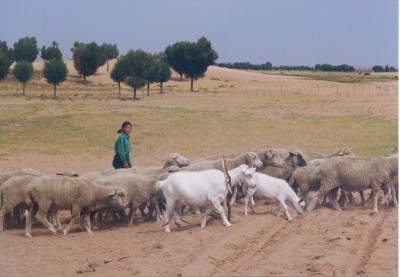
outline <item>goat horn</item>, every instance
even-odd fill
[[[224,154],[222,160],[223,171],[225,176],[226,182],[228,189],[229,193],[232,193],[231,186],[231,177],[230,177],[227,169],[226,167]]]
[[[247,152],[246,156],[247,154],[248,164],[249,162],[249,167],[254,167],[252,160],[250,157],[250,156]]]

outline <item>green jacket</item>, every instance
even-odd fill
[[[130,145],[130,139],[129,135],[128,135],[123,132],[121,132],[121,134],[117,140],[116,141],[114,148],[115,152],[120,158],[124,164],[127,164],[131,166],[130,153],[131,146]]]

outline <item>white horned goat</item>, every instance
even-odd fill
[[[252,178],[251,182],[255,185],[255,189],[249,189],[245,198],[245,203],[244,214],[248,216],[247,209],[248,203],[250,199],[256,192],[260,195],[266,197],[271,198],[276,200],[278,205],[276,211],[276,216],[279,217],[280,213],[280,209],[283,208],[286,215],[289,221],[293,220],[292,219],[285,202],[286,199],[290,200],[298,213],[301,214],[305,204],[304,200],[298,197],[296,194],[286,181],[278,178],[273,177],[260,173],[256,172]],[[253,204],[252,207],[253,210]]]
[[[31,237],[31,232],[33,220],[35,216],[46,227],[53,233],[57,233],[53,225],[46,219],[50,211],[56,212],[59,210],[71,210],[71,215],[70,222],[63,232],[65,236],[70,230],[73,224],[80,216],[82,211],[86,214],[87,228],[87,232],[91,234],[90,222],[87,215],[92,211],[97,210],[103,207],[114,207],[123,208],[127,206],[126,190],[117,186],[100,186],[88,180],[76,178],[60,176],[46,176],[35,178],[28,186],[26,190],[26,194],[32,204],[26,219],[26,232],[25,236]]]
[[[170,232],[169,222],[171,214],[174,210],[174,215],[177,225],[180,226],[180,213],[182,205],[187,205],[193,207],[207,207],[207,209],[211,206],[216,209],[221,216],[224,226],[232,226],[226,217],[223,208],[220,203],[224,200],[229,192],[231,192],[231,184],[236,183],[240,181],[247,184],[250,188],[255,186],[251,183],[251,178],[256,170],[252,165],[251,158],[248,156],[250,166],[242,164],[235,168],[228,171],[223,157],[221,165],[222,171],[218,170],[207,170],[196,172],[178,172],[174,173],[164,180],[156,183],[156,190],[162,190],[166,201],[166,209],[164,213],[165,224],[163,226],[164,232]],[[201,223],[201,227],[205,227],[207,221],[207,210],[203,215]]]

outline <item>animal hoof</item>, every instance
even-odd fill
[[[25,237],[27,237],[31,238],[33,236],[29,233],[25,233]]]
[[[93,234],[94,233],[90,230],[87,230],[88,235],[89,234]]]
[[[200,227],[203,228],[207,225],[204,224],[201,224]]]
[[[169,226],[165,226],[164,228],[163,226],[163,231],[169,233],[170,231],[170,230]]]
[[[49,227],[49,231],[53,233],[54,234],[56,234],[56,230],[52,227]]]
[[[67,234],[66,228],[63,232],[63,235],[66,236]]]
[[[224,225],[227,227],[231,227],[233,225],[230,223]]]
[[[175,224],[180,228],[182,228],[180,222],[176,222]]]

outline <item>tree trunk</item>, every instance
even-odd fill
[[[163,93],[163,82],[160,82],[160,93]]]
[[[25,83],[23,83],[23,94],[25,97]]]
[[[184,80],[183,79],[183,74],[184,73],[180,74],[180,81]]]
[[[150,83],[148,83],[147,86],[147,96],[149,96],[150,92]]]
[[[54,98],[56,98],[56,84],[54,84]]]
[[[118,83],[118,93],[120,99],[121,97],[121,86],[119,81]]]
[[[195,92],[194,91],[193,87],[194,77],[191,77],[191,81],[190,90],[191,92]]]
[[[86,76],[84,74],[83,78],[84,76],[84,84],[86,85],[87,84],[86,81]]]
[[[134,91],[133,100],[136,100],[136,84],[134,87]]]
[[[107,72],[109,72],[109,62],[108,58],[106,62],[107,64]]]

